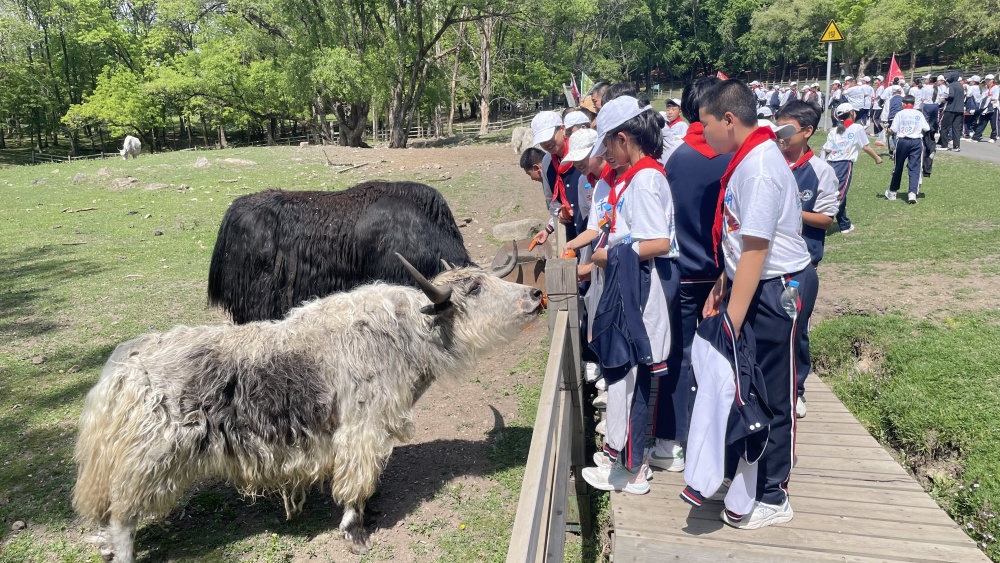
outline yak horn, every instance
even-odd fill
[[[443,259],[440,259],[441,263],[443,266],[445,271],[447,271],[453,269],[453,266]]]
[[[513,255],[506,266],[499,270],[494,270],[493,274],[499,278],[503,278],[512,273],[517,265],[518,257],[518,250],[516,240],[512,241]]]
[[[417,283],[419,287],[431,301],[434,305],[440,305],[449,301],[451,296],[452,291],[450,287],[443,289],[439,288],[426,279],[420,272],[401,255],[397,251],[396,255],[404,267]]]

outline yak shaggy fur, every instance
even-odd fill
[[[441,194],[429,186],[413,182],[368,181],[340,192],[303,192],[270,190],[237,198],[227,211],[221,223],[209,270],[208,299],[211,305],[222,306],[237,324],[263,320],[280,320],[293,308],[308,300],[352,289],[360,285],[377,281],[403,285],[414,285],[413,280],[394,256],[395,251],[407,257],[420,273],[429,279],[442,271],[442,259],[455,266],[473,266],[451,211]]]
[[[106,560],[131,563],[136,526],[141,518],[166,516],[195,481],[222,478],[246,494],[283,494],[288,518],[302,509],[306,493],[312,485],[330,483],[333,500],[345,508],[340,528],[357,552],[365,551],[368,537],[362,523],[365,501],[373,494],[395,443],[412,437],[412,406],[435,379],[466,373],[483,353],[508,341],[539,315],[540,291],[502,280],[478,268],[447,269],[433,280],[434,286],[452,288],[449,303],[433,312],[420,289],[376,283],[306,303],[281,321],[219,326],[177,327],[165,333],[146,334],[118,346],[103,369],[99,381],[85,399],[75,457],[79,470],[72,503],[80,515],[100,529],[96,537]]]

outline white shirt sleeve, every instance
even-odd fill
[[[860,125],[855,123],[856,124],[852,124],[852,128],[856,128],[856,132],[855,137],[857,141],[859,149],[869,145],[869,141],[866,130]]]
[[[633,242],[665,238],[670,238],[669,227],[669,220],[673,214],[673,204],[669,189],[661,189],[660,182],[666,185],[666,178],[657,172],[651,173],[640,172],[633,179],[625,196],[628,200],[630,220],[629,229]]]
[[[839,182],[835,172],[832,167],[822,161],[817,163],[815,160],[813,163],[814,170],[817,174],[818,186],[816,197],[813,204],[813,212],[822,214],[833,218],[839,210]]]
[[[770,176],[754,176],[738,187],[740,206],[740,236],[751,236],[773,241],[776,233],[778,221],[782,208],[781,189]]]
[[[588,217],[591,211],[593,195],[593,186],[588,190],[586,186],[589,182],[585,174],[580,174],[578,181],[577,189],[578,203],[578,212],[583,214]]]

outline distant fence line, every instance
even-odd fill
[[[121,156],[118,152],[103,152],[75,156],[69,155],[56,155],[32,150],[30,154],[8,149],[0,149],[0,157],[20,165],[29,165],[111,158]],[[488,133],[496,133],[508,128],[529,124],[534,114],[488,122]],[[231,142],[227,143],[227,147],[248,146],[261,146],[292,145],[313,140],[311,134],[277,139],[270,144],[265,141],[258,141],[247,145]],[[435,126],[421,125],[409,128],[407,139],[420,139],[438,137]],[[455,123],[452,128],[455,135],[469,135],[478,134],[480,130],[480,123]],[[388,142],[391,132],[387,129],[374,132],[366,130],[367,137],[378,142]],[[197,146],[178,150],[172,152],[203,150],[211,150],[219,147],[215,146]]]

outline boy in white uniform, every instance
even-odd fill
[[[886,198],[891,201],[896,200],[896,195],[899,190],[905,160],[909,173],[909,185],[908,204],[916,204],[920,186],[924,149],[923,136],[930,128],[922,112],[915,109],[913,96],[909,95],[903,97],[903,110],[896,114],[889,128],[890,132],[897,136],[895,164],[890,187],[885,193]]]
[[[726,270],[708,297],[703,311],[707,317],[720,309],[729,316],[738,336],[746,321],[752,328],[756,342],[756,358],[767,387],[767,403],[774,415],[765,450],[757,464],[756,501],[748,514],[735,514],[727,508],[720,516],[729,525],[743,529],[755,529],[790,521],[794,515],[788,498],[787,485],[792,467],[795,436],[794,417],[796,397],[795,350],[798,311],[788,314],[780,303],[792,280],[804,291],[814,293],[818,283],[806,244],[801,235],[801,205],[795,179],[769,128],[757,126],[753,96],[745,85],[737,80],[727,80],[714,87],[700,111],[707,143],[718,153],[736,152],[722,180],[724,190],[723,211],[719,216],[716,231],[721,239]]]

